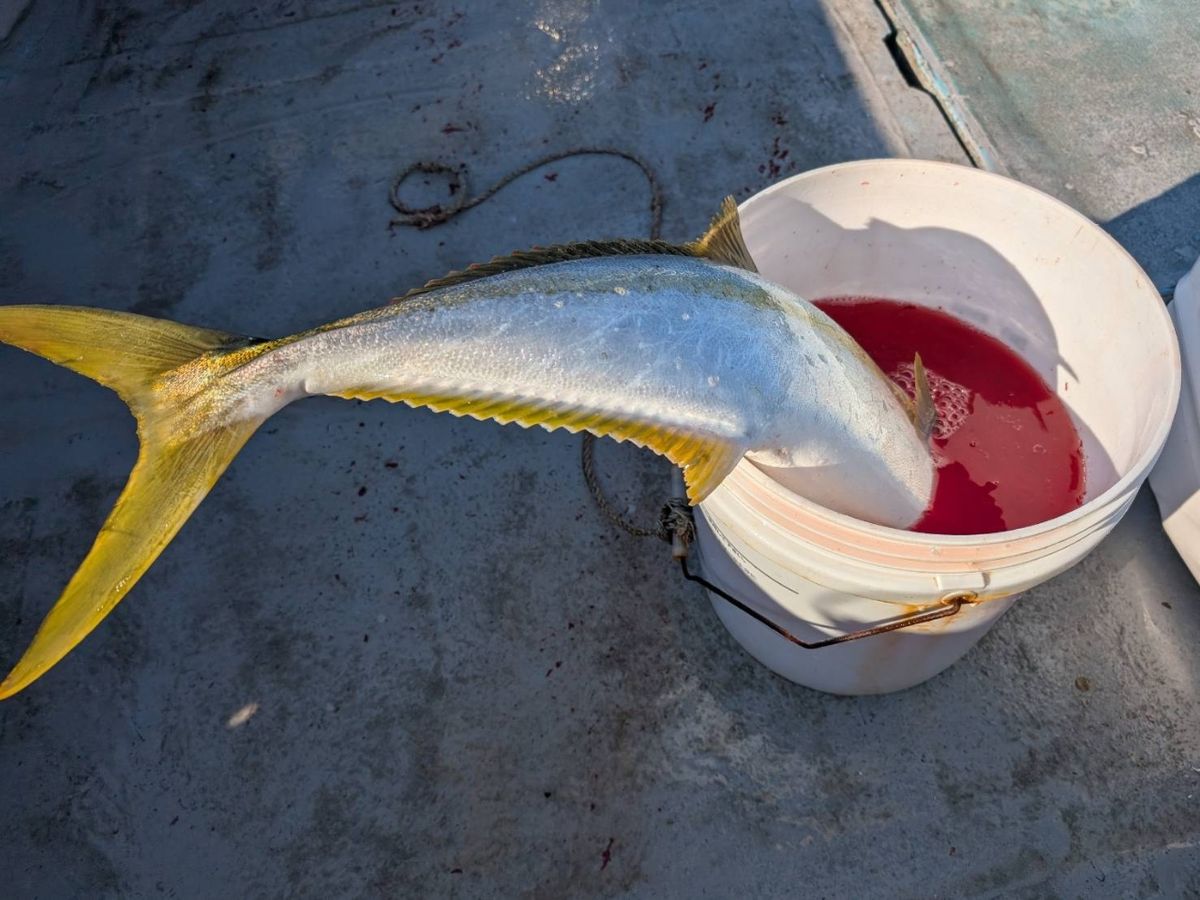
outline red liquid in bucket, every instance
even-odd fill
[[[982,534],[1022,528],[1063,514],[1080,506],[1085,495],[1085,469],[1081,441],[1070,415],[1052,390],[1026,361],[1001,342],[945,312],[908,303],[871,298],[843,297],[819,300],[815,304],[851,334],[891,379],[913,394],[913,356],[920,352],[940,419],[933,440],[938,467],[933,500],[913,531],[942,534]]]

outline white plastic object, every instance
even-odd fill
[[[1178,334],[1183,364],[1183,382],[1178,412],[1161,457],[1150,476],[1150,484],[1158,502],[1165,530],[1195,578],[1200,582],[1200,409],[1197,404],[1197,392],[1200,388],[1200,259],[1178,284],[1169,310]]]
[[[809,298],[867,294],[943,308],[1004,341],[1028,360],[1061,397],[1080,428],[1087,464],[1087,496],[1083,506],[1055,519],[1018,530],[980,536],[935,536],[874,526],[831,511],[789,492],[745,460],[700,507],[696,516],[699,564],[706,578],[798,636],[809,641],[873,626],[965,590],[981,601],[936,622],[812,651],[797,647],[715,595],[710,596],[720,619],[745,649],[774,671],[799,684],[838,694],[884,693],[916,685],[944,670],[976,643],[1020,593],[1062,572],[1087,554],[1120,520],[1157,458],[1172,422],[1180,389],[1180,354],[1169,316],[1149,278],[1113,239],[1069,206],[1016,181],[971,168],[912,160],[874,160],[832,166],[795,176],[752,197],[740,206],[746,242],[763,275]]]

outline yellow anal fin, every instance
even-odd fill
[[[733,469],[744,455],[746,449],[732,440],[698,433],[690,429],[641,420],[577,405],[553,404],[522,398],[454,393],[368,389],[337,393],[339,397],[362,400],[383,399],[422,408],[506,424],[513,423],[526,427],[539,426],[548,430],[563,429],[573,433],[583,431],[644,447],[665,457],[683,469],[689,502],[694,505],[706,498]]]

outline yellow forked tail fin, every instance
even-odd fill
[[[19,692],[60,660],[110,613],[173,538],[262,420],[226,422],[209,421],[214,415],[211,391],[223,374],[260,352],[259,347],[239,336],[126,313],[62,306],[0,306],[0,342],[15,345],[87,376],[117,391],[138,420],[139,456],[126,485],[83,563],[43,622],[26,653],[0,685],[0,700]]]

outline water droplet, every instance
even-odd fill
[[[714,375],[710,375],[707,379],[707,382],[710,387],[714,387],[718,385],[720,380],[718,376]]]
[[[691,316],[689,312],[685,312],[681,314],[682,321],[686,321],[690,320]]]
[[[555,301],[553,305],[557,309],[562,309],[565,305],[565,301],[560,299]]]
[[[622,286],[618,286],[614,288],[614,293],[623,296],[628,294],[628,289]]]
[[[1032,448],[1032,452],[1039,454],[1043,454],[1046,452],[1046,448],[1041,444],[1034,444]]]

